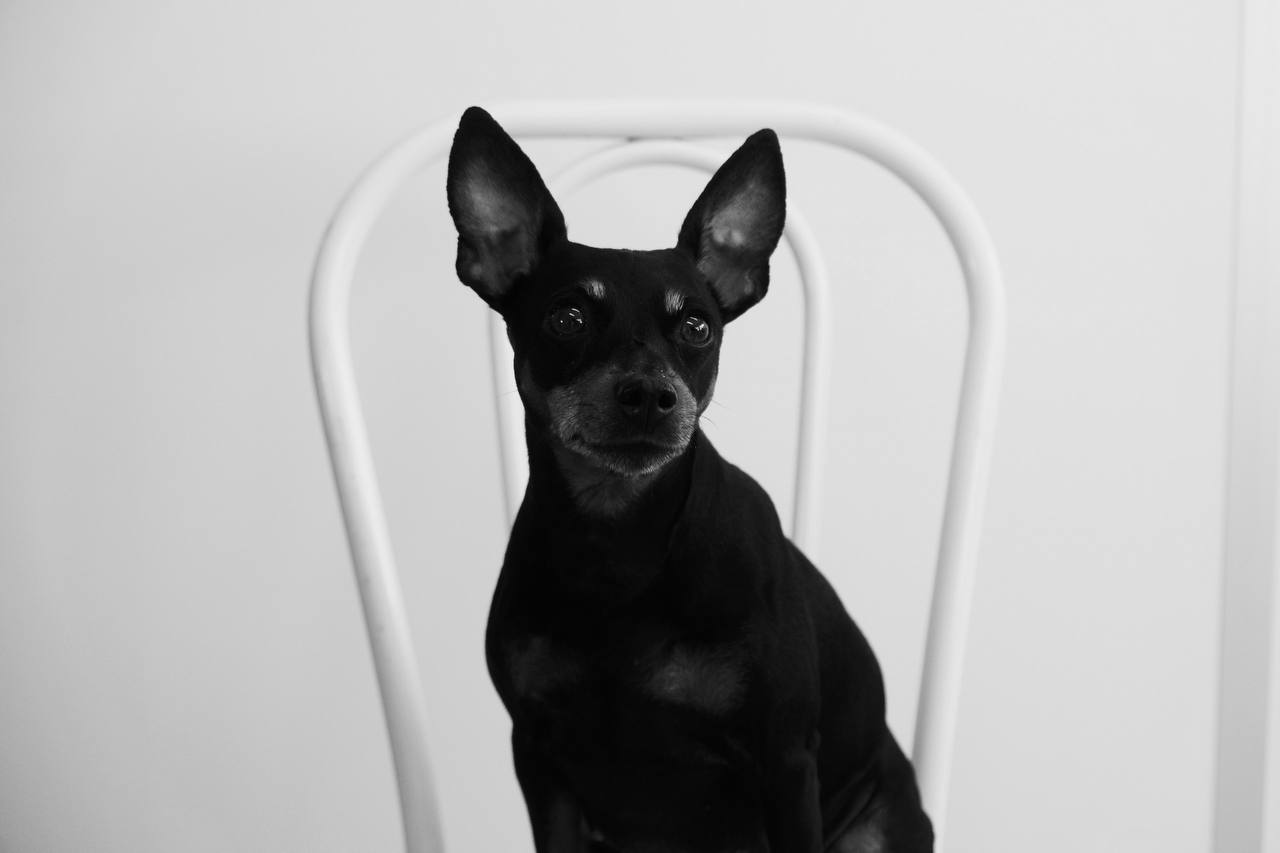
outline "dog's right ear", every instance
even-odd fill
[[[769,283],[769,259],[783,233],[786,202],[785,176],[778,139],[773,130],[763,129],[750,136],[716,172],[689,212],[679,232],[677,247],[689,256],[706,279],[720,304],[723,321],[728,323],[764,297]]]
[[[529,158],[491,116],[480,107],[470,107],[462,116],[452,146],[448,167],[447,186],[448,205],[459,235],[456,268],[459,278],[498,311],[515,282],[532,271],[551,245],[567,237],[564,217]]]

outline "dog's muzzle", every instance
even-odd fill
[[[654,472],[683,452],[692,438],[698,415],[697,402],[683,381],[673,374],[655,371],[627,372],[612,366],[589,370],[569,384],[551,389],[546,396],[551,429],[565,447],[614,473],[626,476],[638,476]]]

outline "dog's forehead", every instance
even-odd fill
[[[547,284],[552,293],[566,286],[576,286],[592,299],[613,304],[644,306],[665,305],[670,309],[692,297],[705,297],[706,286],[691,260],[684,254],[674,249],[641,251],[598,248],[569,243],[549,258]]]

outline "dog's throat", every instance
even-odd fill
[[[556,467],[563,479],[576,508],[584,514],[592,517],[610,519],[617,518],[633,507],[642,496],[652,488],[665,469],[635,476],[625,476],[603,469],[571,450],[559,446],[552,448]]]

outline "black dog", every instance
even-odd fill
[[[714,389],[723,327],[765,296],[769,260],[782,232],[785,210],[784,174],[776,134],[759,130],[721,167],[688,213],[674,249],[642,252],[593,248],[568,241],[563,216],[528,157],[486,112],[472,107],[461,117],[448,168],[448,203],[459,233],[457,275],[505,319],[526,420],[530,476],[492,604],[486,646],[490,675],[513,720],[513,754],[539,853],[614,851],[917,853],[932,850],[932,828],[921,806],[912,768],[885,725],[882,676],[871,650],[826,581],[784,534],[770,499],[755,481],[720,457],[697,427]]]

